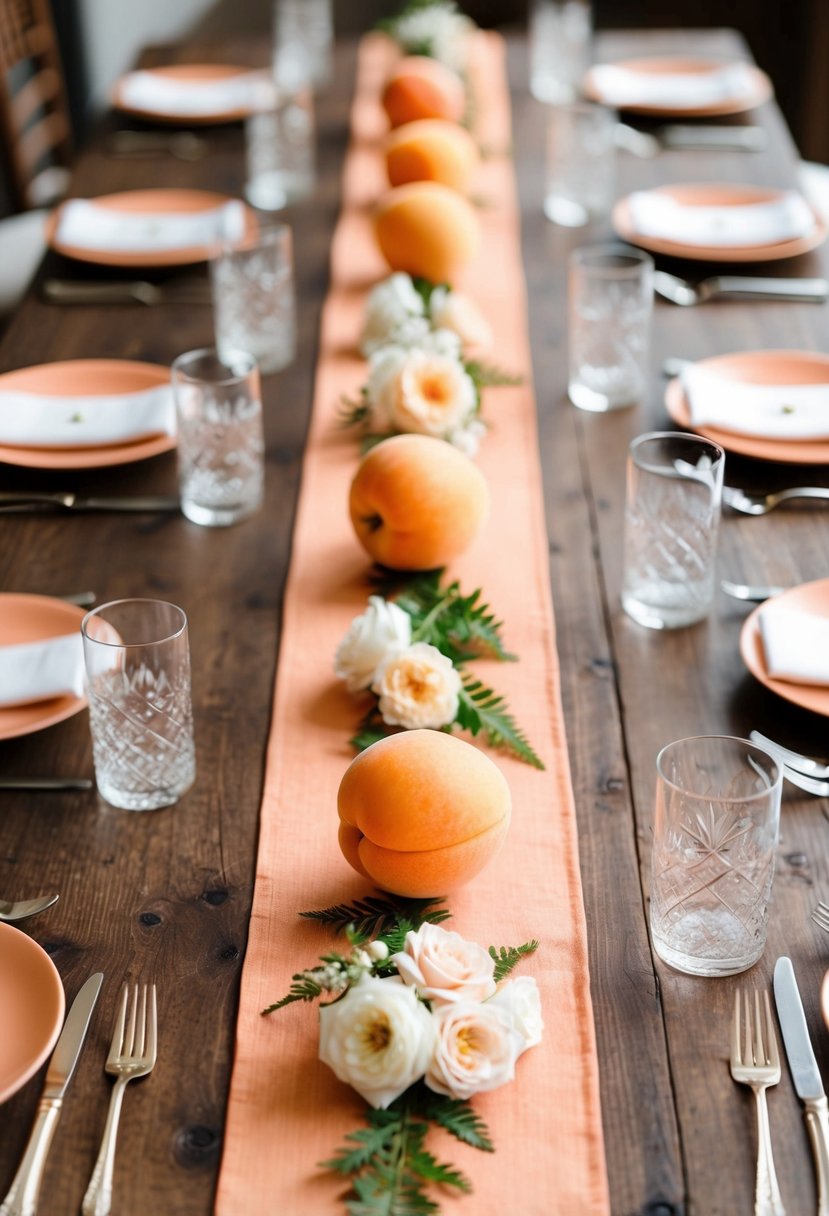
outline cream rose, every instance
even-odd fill
[[[540,996],[534,977],[522,976],[502,985],[487,1003],[499,1009],[523,1041],[522,1051],[534,1046],[541,1042],[544,1025],[542,1016]]]
[[[405,14],[395,21],[394,35],[409,53],[421,53],[424,46],[429,47],[429,54],[457,72],[464,72],[467,63],[469,34],[474,27],[469,18],[458,12],[455,3],[434,3]]]
[[[393,343],[407,346],[415,344],[428,333],[430,326],[426,317],[423,298],[414,286],[411,277],[404,273],[395,273],[375,287],[368,297],[360,349],[367,358],[386,344]]]
[[[465,346],[487,347],[492,345],[493,335],[489,323],[475,303],[468,297],[442,286],[438,286],[432,293],[430,299],[430,313],[433,326],[454,332]]]
[[[462,426],[475,414],[477,402],[476,388],[473,381],[457,358],[414,348],[400,367],[396,391],[390,403],[392,424],[397,431],[443,437]]]
[[[377,596],[370,596],[366,613],[355,618],[339,645],[335,654],[334,669],[337,676],[344,680],[349,691],[356,692],[369,687],[381,662],[390,655],[404,650],[409,646],[411,635],[411,617],[395,604]]]
[[[320,1007],[320,1031],[319,1058],[331,1068],[339,1079],[350,1085],[374,1108],[383,1109],[423,1075],[434,1052],[436,1031],[433,1017],[411,989],[396,980],[363,976],[339,1001]]]
[[[415,643],[404,650],[392,653],[380,663],[371,685],[372,689],[379,697],[378,709],[386,723],[407,728],[438,728],[449,724],[455,719],[458,708],[461,680],[450,659],[435,647],[427,643]]]
[[[518,1033],[511,1027],[501,1011],[490,1002],[484,1003],[461,1002],[439,1006],[432,1015],[437,1028],[437,1043],[425,1079],[427,1086],[436,1092],[460,1099],[467,1099],[477,1093],[492,1090],[513,1079],[516,1061],[523,1047],[523,1041]]]
[[[482,1001],[492,996],[497,991],[494,979],[494,961],[483,947],[437,925],[425,923],[416,932],[411,931],[406,934],[403,952],[395,953],[393,960],[403,981],[415,988],[421,998],[438,1004],[465,1001]]]

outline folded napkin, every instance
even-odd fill
[[[659,73],[640,71],[618,64],[605,64],[594,67],[590,75],[591,81],[604,103],[621,108],[628,106],[663,106],[673,109],[693,109],[732,100],[739,100],[752,92],[754,83],[748,64],[734,63],[703,72],[681,72]]]
[[[124,76],[119,87],[119,101],[127,107],[183,118],[253,110],[261,103],[262,85],[269,86],[269,79],[264,72],[247,72],[211,80],[176,79],[150,71],[134,71]]]
[[[779,440],[804,440],[829,439],[829,383],[786,385],[769,385],[749,384],[722,377],[707,369],[690,364],[683,368],[680,377],[688,403],[692,426],[711,426],[733,433]]]
[[[211,245],[241,240],[245,230],[245,208],[239,200],[233,200],[214,208],[193,212],[152,213],[118,211],[99,204],[93,200],[73,199],[62,205],[56,237],[60,243],[85,249],[125,252],[152,252]]]
[[[765,245],[806,236],[814,231],[816,224],[815,216],[805,199],[798,192],[788,191],[771,200],[754,203],[712,206],[682,203],[665,193],[657,191],[642,191],[631,194],[628,199],[633,227],[638,235],[670,240],[688,245],[735,247]]]
[[[801,684],[829,686],[829,618],[805,611],[771,606],[761,611],[758,618],[768,673],[773,678]]]
[[[65,695],[82,696],[84,691],[84,665],[81,635],[79,631],[73,634],[30,643],[0,646],[0,706],[7,707],[37,702]]]
[[[175,408],[170,384],[163,384],[155,388],[138,392],[98,396],[50,396],[18,391],[0,391],[0,444],[34,448],[74,448],[118,445],[155,435],[176,433]]]

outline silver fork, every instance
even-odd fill
[[[820,927],[829,933],[829,906],[821,900],[811,914],[811,919]]]
[[[775,585],[752,585],[732,582],[723,578],[720,583],[721,589],[730,596],[741,601],[757,603],[780,594],[786,589]]]
[[[758,1145],[755,1197],[755,1216],[786,1216],[774,1166],[765,1090],[770,1086],[776,1085],[781,1080],[781,1067],[768,993],[763,994],[763,1018],[761,1014],[760,993],[753,992],[753,1010],[750,993],[736,991],[732,1029],[730,1068],[733,1081],[749,1086],[755,1095],[757,1111]],[[741,1017],[741,995],[744,996],[744,1012]]]
[[[764,495],[760,494],[751,495],[735,487],[723,486],[722,493],[723,502],[734,510],[743,513],[756,516],[767,514],[783,502],[795,499],[808,499],[829,501],[829,487],[793,487]]]
[[[118,1126],[124,1090],[129,1081],[151,1073],[156,1061],[157,1047],[157,1010],[155,985],[151,986],[149,1006],[147,985],[142,986],[140,998],[137,984],[134,988],[127,1022],[128,987],[125,983],[123,990],[117,1019],[104,1072],[117,1077],[112,1092],[104,1133],[97,1160],[82,1205],[83,1216],[108,1216],[111,1210],[113,1170]]]
[[[817,778],[829,778],[829,764],[819,761],[788,748],[765,736],[757,731],[752,731],[749,736],[752,741],[778,754],[785,764],[803,774],[807,774]]]
[[[714,276],[695,284],[662,270],[654,272],[653,285],[657,294],[680,306],[694,306],[719,296],[738,296],[744,298],[788,300],[802,302],[824,302],[829,294],[829,282],[824,279],[798,279],[764,278],[756,276]]]

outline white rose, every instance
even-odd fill
[[[476,409],[477,399],[475,385],[460,362],[452,356],[431,353],[421,349],[413,349],[400,369],[396,392],[391,401],[391,417],[394,428],[399,432],[424,434],[440,438],[463,426]]]
[[[467,1099],[477,1093],[492,1090],[514,1078],[515,1064],[524,1043],[510,1026],[500,1010],[487,1003],[462,1002],[440,1006],[432,1015],[437,1029],[437,1043],[425,1079],[427,1086],[436,1092],[458,1099]]]
[[[454,3],[436,3],[413,11],[399,18],[395,24],[395,37],[409,53],[419,53],[424,46],[428,47],[431,55],[455,71],[461,72],[465,69],[468,57],[468,36],[473,27],[471,20],[457,11]]]
[[[338,1078],[350,1085],[374,1108],[383,1109],[424,1074],[434,1050],[436,1033],[433,1017],[412,990],[396,980],[363,976],[340,1000],[320,1007],[320,1031],[319,1058],[330,1067]]]
[[[409,356],[409,350],[397,344],[381,347],[370,357],[368,377],[366,384],[367,402],[370,412],[369,429],[376,433],[384,433],[393,429],[393,416],[399,389],[401,373]]]
[[[371,685],[372,689],[379,697],[379,710],[386,723],[411,729],[420,728],[439,728],[454,721],[458,708],[461,680],[450,659],[435,647],[426,643],[416,643],[405,650],[392,653],[380,663]]]
[[[462,347],[461,340],[458,334],[448,328],[436,327],[427,334],[419,344],[421,349],[452,357],[460,362]]]
[[[411,617],[395,604],[377,596],[370,596],[366,613],[355,618],[339,645],[335,654],[334,669],[337,676],[344,680],[349,691],[355,692],[369,688],[379,665],[389,654],[404,650],[409,646],[411,635]]]
[[[466,455],[472,459],[476,456],[480,442],[487,431],[486,425],[479,419],[473,418],[462,427],[448,433],[446,439]]]
[[[410,336],[404,345],[416,340],[415,335],[428,333],[429,325],[426,319],[423,298],[414,286],[411,277],[404,273],[395,273],[375,287],[368,296],[361,346],[362,353],[367,357],[384,345],[398,340],[399,333],[406,333]]]
[[[523,1041],[522,1051],[534,1046],[541,1042],[544,1025],[542,1016],[540,996],[534,977],[523,976],[502,985],[487,1003],[498,1008],[521,1037]]]
[[[484,347],[492,346],[493,336],[489,323],[475,303],[470,298],[439,285],[432,293],[430,299],[430,313],[433,326],[451,331],[456,334],[464,345]]]
[[[495,994],[494,960],[483,947],[437,925],[424,923],[417,932],[411,931],[406,934],[403,952],[396,953],[392,958],[403,981],[415,988],[422,999],[438,1003],[456,1003],[460,1001],[482,1001]]]

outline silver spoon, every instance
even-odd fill
[[[733,582],[723,579],[720,584],[722,590],[728,595],[739,600],[749,602],[761,602],[783,593],[785,588],[774,585],[751,585]]]
[[[52,895],[24,901],[6,901],[0,900],[0,922],[12,922],[22,920],[37,914],[51,906],[59,899],[59,894]]]

